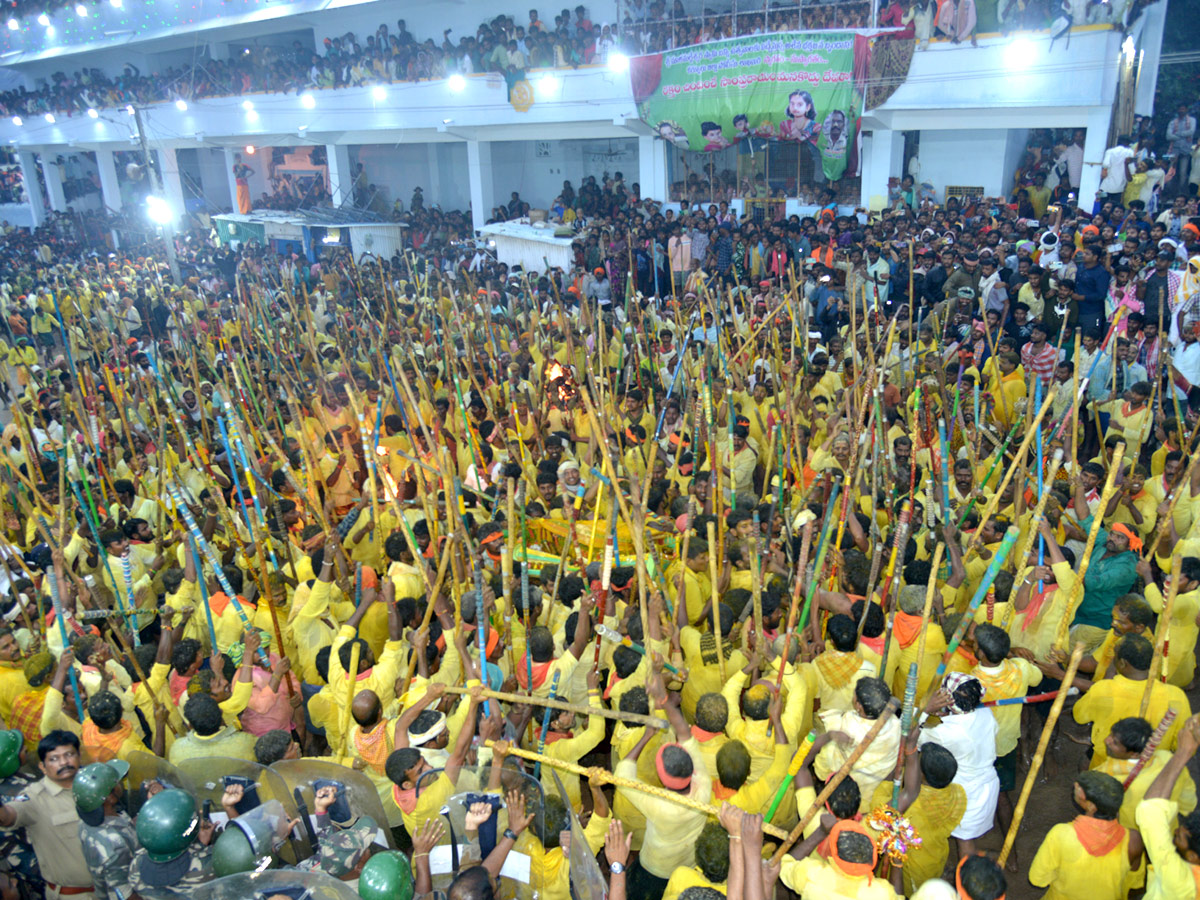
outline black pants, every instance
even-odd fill
[[[654,875],[645,870],[639,861],[631,867],[627,876],[627,900],[659,900],[665,892],[668,880]]]

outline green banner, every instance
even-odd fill
[[[856,84],[856,59],[864,59],[868,51],[867,39],[852,32],[791,32],[725,40],[634,58],[630,67],[632,86],[640,117],[663,138],[684,149],[712,153],[739,144],[739,152],[750,152],[764,140],[796,141],[808,147],[825,178],[831,181],[841,178],[853,153],[864,98]]]

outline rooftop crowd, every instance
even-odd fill
[[[387,260],[326,247],[318,261],[181,234],[177,284],[160,243],[108,247],[102,214],[0,235],[2,527],[0,550],[0,871],[22,897],[413,897],[591,897],[603,881],[613,898],[963,898],[1187,898],[1200,886],[1200,826],[1195,787],[1200,718],[1192,715],[1200,615],[1200,211],[1181,143],[1196,124],[1185,108],[1166,127],[1166,149],[1122,135],[1104,155],[1100,197],[1081,207],[1076,134],[1035,134],[1009,197],[935,203],[905,176],[885,210],[756,221],[714,203],[668,211],[619,177],[559,198],[580,225],[570,269],[525,272],[468,250],[471,215],[409,202],[409,247]],[[516,193],[502,215],[527,211]]]

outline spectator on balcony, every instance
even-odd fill
[[[937,29],[954,43],[960,43],[969,37],[973,47],[978,46],[975,31],[977,20],[975,0],[945,0],[939,8],[936,21]]]
[[[235,179],[238,210],[241,214],[250,214],[253,209],[248,180],[254,172],[252,168],[242,162],[241,154],[234,154],[234,164],[232,168]]]

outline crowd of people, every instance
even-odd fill
[[[317,259],[215,244],[202,232],[180,236],[177,284],[158,244],[107,246],[101,229],[58,226],[0,235],[0,398],[4,403],[0,626],[0,870],[22,897],[450,897],[636,898],[1000,898],[1004,896],[1191,898],[1200,882],[1200,824],[1193,775],[1200,720],[1191,714],[1200,623],[1200,214],[1195,196],[1170,186],[1157,214],[1108,181],[1094,208],[1079,208],[1069,167],[1058,200],[1030,219],[1020,197],[935,204],[905,183],[887,210],[755,222],[716,204],[664,211],[622,178],[579,187],[574,265],[528,272],[461,249],[471,217],[410,201],[408,247],[387,260],[326,248]],[[1103,177],[1134,174],[1135,142],[1122,138],[1105,156]],[[502,214],[526,211],[517,193]]]
[[[637,55],[735,37],[790,31],[864,28],[873,24],[870,3],[860,0],[773,5],[742,10],[688,9],[682,0],[640,0],[623,8],[621,22],[597,22],[582,4],[543,19],[537,9],[529,9],[528,17],[500,16],[480,24],[474,34],[458,35],[452,26],[439,36],[413,36],[401,18],[393,31],[385,22],[362,41],[352,32],[324,37],[317,48],[294,39],[289,47],[253,42],[226,60],[199,58],[161,72],[144,73],[131,62],[115,73],[95,67],[56,72],[45,85],[30,91],[23,86],[0,93],[0,115],[82,115],[88,110],[209,97],[310,90],[440,79],[456,74],[497,73],[518,81],[527,70],[605,64],[612,54]],[[1047,2],[1015,3],[999,0],[976,7],[977,0],[915,0],[910,4],[881,0],[876,24],[901,30],[896,36],[927,45],[930,39],[973,40],[982,14],[1004,30],[1049,28],[1065,17],[1075,24],[1128,24],[1146,0],[1064,3],[1062,10]]]

